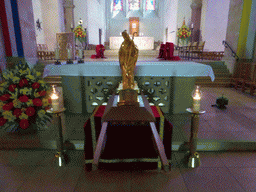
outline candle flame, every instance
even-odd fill
[[[59,98],[57,95],[58,94],[53,93],[51,96],[51,99],[55,100]]]

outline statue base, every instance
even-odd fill
[[[139,107],[139,102],[137,101],[138,95],[137,91],[132,89],[127,89],[125,90],[121,90],[119,93],[119,97],[120,101],[117,104],[117,106],[122,106],[127,105],[131,106],[130,105]]]

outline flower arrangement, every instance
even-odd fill
[[[21,129],[28,129],[31,124],[36,124],[40,128],[46,125],[47,121],[49,122],[51,119],[51,114],[45,112],[50,108],[51,100],[48,96],[50,92],[50,88],[41,78],[41,73],[36,71],[35,69],[30,70],[30,69],[27,63],[21,63],[21,62],[12,69],[6,69],[2,74],[4,82],[0,86],[0,126],[6,128],[11,128],[11,131],[18,131]]]
[[[191,32],[187,26],[186,25],[182,25],[182,27],[178,30],[178,34],[177,35],[180,39],[184,39],[184,40],[190,37],[191,36]]]
[[[185,25],[185,21],[184,19],[183,24],[179,30],[178,29],[177,35],[179,39],[180,41],[181,39],[183,46],[186,40],[186,44],[191,36],[191,32],[187,26]]]
[[[86,32],[82,27],[82,25],[79,25],[74,29],[75,39],[79,39],[77,40],[81,42],[81,43],[86,41]]]

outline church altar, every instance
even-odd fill
[[[139,50],[153,50],[154,48],[154,37],[134,37],[134,42],[137,46]],[[110,49],[120,49],[120,47],[123,41],[124,41],[123,37],[119,36],[121,37],[110,37]]]
[[[191,94],[194,88],[195,78],[199,76],[209,76],[213,82],[215,77],[211,67],[207,65],[201,64],[194,62],[169,62],[171,61],[154,62],[138,61],[135,70],[135,79],[138,83],[139,87],[152,105],[159,106],[164,113],[169,113],[174,114],[186,112],[186,108],[191,107],[192,101]],[[95,61],[91,62],[86,62],[82,64],[47,65],[44,70],[43,77],[52,76],[62,76],[62,84],[65,109],[70,112],[75,113],[92,113],[96,106],[104,105],[112,94],[112,91],[116,89],[118,84],[121,80],[121,70],[118,61],[110,61],[100,62]]]

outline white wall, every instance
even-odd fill
[[[37,44],[45,44],[44,33],[44,24],[42,15],[41,4],[41,0],[32,0],[33,9],[34,17],[35,28],[36,36],[36,40]],[[36,23],[36,21],[39,19],[41,23],[42,22],[41,24],[42,30],[37,30]]]
[[[62,0],[42,0],[41,3],[42,15],[44,26],[43,31],[44,29],[45,42],[50,50],[54,50],[56,43],[56,33],[63,32],[65,32],[64,22],[63,5]]]
[[[191,7],[190,7],[192,3],[192,0],[178,0],[178,5],[177,22],[177,28],[180,28],[182,26],[184,18],[185,16],[185,24],[188,26],[190,26],[191,22]]]
[[[165,42],[172,42],[176,44],[177,34],[177,24],[178,4],[178,0],[167,0],[165,1],[164,16],[164,29],[167,28],[168,28],[168,35],[166,40],[165,38],[166,38],[164,34],[164,43]]]
[[[214,51],[224,51],[224,46],[222,45],[222,41],[226,39],[226,33],[228,21],[228,17],[230,0],[208,0],[207,10],[206,12],[205,19],[205,23],[204,40],[206,41],[205,46],[205,50]]]
[[[75,26],[73,27],[76,27],[77,26],[80,19],[80,17],[83,21],[83,28],[88,28],[88,14],[87,1],[85,0],[74,0],[73,2],[75,7],[74,10],[74,20]]]

